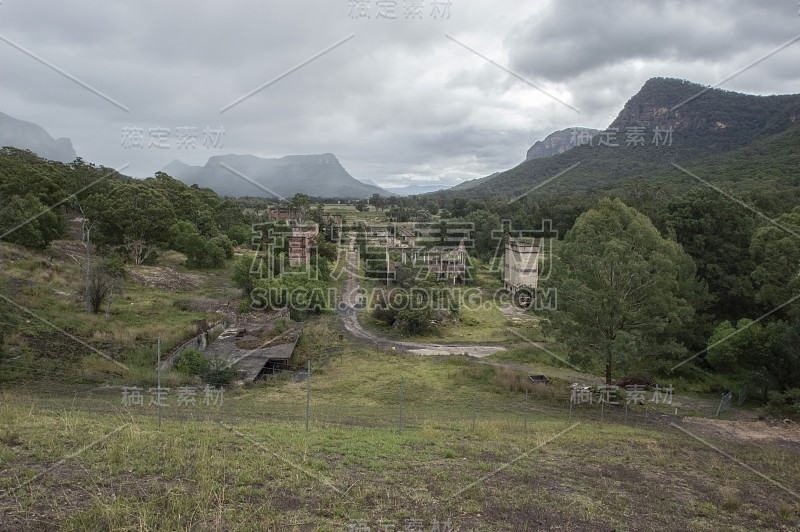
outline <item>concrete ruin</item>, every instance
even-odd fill
[[[521,239],[509,238],[505,246],[504,261],[504,273],[503,277],[504,287],[511,295],[516,297],[520,291],[524,290],[529,293],[529,297],[533,297],[538,284],[539,247],[535,245],[534,239]]]

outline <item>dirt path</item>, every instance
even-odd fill
[[[357,280],[359,274],[357,253],[354,248],[354,237],[351,236],[350,249],[347,253],[346,271],[347,277],[342,298],[337,307],[337,312],[343,320],[346,329],[355,336],[366,341],[382,346],[405,351],[419,355],[467,355],[480,358],[502,351],[506,347],[499,345],[454,344],[444,344],[394,341],[378,335],[363,328],[357,317],[358,311],[364,308],[365,302]]]
[[[346,329],[355,337],[382,347],[388,347],[419,355],[466,355],[481,359],[482,363],[530,374],[544,374],[550,377],[585,386],[596,386],[604,383],[604,378],[576,370],[533,363],[521,363],[483,358],[506,349],[504,345],[486,345],[450,343],[444,344],[396,341],[375,333],[364,328],[358,319],[358,313],[367,305],[358,282],[359,263],[354,239],[351,235],[350,249],[347,253],[346,272],[347,277],[342,298],[337,307],[337,312],[342,319]],[[706,416],[714,416],[719,400],[714,398],[691,397],[675,395],[672,404],[681,411],[694,411]],[[500,309],[508,319],[526,321],[530,319],[523,309],[509,304]],[[749,411],[734,409],[736,413],[736,420],[755,420],[755,414]],[[549,349],[549,344],[542,342],[529,342],[535,347],[545,350]]]

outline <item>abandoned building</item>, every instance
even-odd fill
[[[509,238],[506,243],[504,257],[504,288],[510,292],[512,296],[517,296],[520,290],[526,290],[531,298],[538,284],[539,247],[535,245],[534,239],[521,239]]]
[[[341,241],[343,230],[343,219],[342,215],[325,214],[323,220],[325,228],[326,236],[331,242],[337,243],[341,243]]]
[[[295,222],[299,223],[302,222],[303,214],[303,210],[297,207],[281,206],[269,209],[268,214],[269,219],[277,221],[284,221],[288,223]]]
[[[311,252],[314,244],[314,240],[319,233],[319,226],[316,224],[306,224],[304,225],[296,224],[291,225],[291,234],[288,238],[288,253],[290,266],[305,265],[310,265]]]

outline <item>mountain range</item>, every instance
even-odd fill
[[[314,155],[294,155],[268,159],[250,155],[228,155],[211,157],[204,166],[191,166],[175,160],[164,167],[163,171],[186,184],[210,188],[221,196],[240,197],[245,196],[289,198],[298,192],[312,197],[365,199],[377,193],[387,197],[390,193],[374,185],[366,184],[352,177],[332,153]]]
[[[763,163],[775,158],[786,164],[793,159],[786,151],[800,124],[800,94],[763,96],[742,94],[672,78],[652,78],[626,103],[612,123],[585,143],[552,155],[528,160],[509,170],[462,183],[452,189],[434,194],[446,197],[514,198],[524,195],[537,197],[576,193],[581,194],[607,193],[619,190],[632,180],[643,177],[671,181],[692,181],[692,177],[673,166],[692,167],[698,164],[710,169],[724,160],[731,164],[747,164],[745,158],[760,153],[754,146],[765,145],[781,148],[780,154],[764,157]],[[789,167],[780,172],[797,172]]]
[[[434,191],[441,185],[412,185],[388,189],[353,178],[333,154],[294,155],[270,159],[249,155],[212,156],[204,166],[191,166],[175,159],[162,170],[188,185],[207,187],[224,196],[290,197],[299,192],[314,197],[367,199],[375,193],[383,196],[432,194],[438,197],[514,198],[522,195],[547,196],[562,194],[605,194],[620,190],[633,180],[643,178],[669,183],[693,178],[676,168],[701,167],[718,178],[747,166],[750,176],[764,175],[763,168],[768,167],[784,177],[797,176],[796,167],[783,167],[796,159],[798,130],[800,126],[800,94],[763,96],[743,94],[672,78],[652,78],[624,105],[613,122],[604,130],[569,128],[555,132],[531,146],[524,162],[511,169],[462,183],[449,189]],[[55,139],[38,125],[0,113],[0,144],[30,150],[47,159],[64,162],[75,161],[76,153],[69,138]],[[753,184],[748,179],[738,179],[738,186]],[[751,161],[759,161],[760,167],[754,167]]]
[[[67,163],[74,161],[77,156],[70,139],[65,138],[55,139],[40,126],[36,124],[14,118],[0,111],[0,146],[12,146],[17,148],[29,150],[46,159]]]

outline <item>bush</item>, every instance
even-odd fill
[[[232,279],[235,285],[242,290],[243,294],[249,296],[254,287],[255,281],[261,277],[258,272],[251,272],[251,269],[259,265],[253,263],[256,258],[255,254],[249,253],[245,253],[239,260],[234,263],[232,270]]]
[[[209,359],[202,353],[195,350],[187,349],[180,353],[176,358],[173,364],[173,368],[177,371],[190,375],[197,376],[201,376],[209,371],[210,363]]]
[[[112,277],[121,279],[125,277],[125,267],[123,257],[116,253],[112,253],[103,258],[100,269]]]
[[[251,247],[251,241],[253,237],[253,230],[249,225],[233,225],[226,233],[227,237],[236,245],[242,246]]]
[[[768,413],[773,415],[790,417],[796,420],[800,420],[800,388],[793,388],[782,392],[770,392],[766,409]]]
[[[222,387],[229,384],[238,376],[239,372],[238,366],[234,364],[229,366],[227,362],[219,357],[216,356],[209,360],[207,358],[208,364],[207,369],[200,375],[202,380],[206,383],[217,388]]]
[[[225,262],[225,251],[212,241],[199,235],[191,237],[191,245],[187,253],[187,267],[192,268],[204,269],[211,268],[218,268],[223,266]]]
[[[229,238],[225,235],[219,235],[219,236],[212,238],[211,242],[223,250],[226,258],[229,259],[233,258],[234,250],[233,244]]]
[[[32,192],[22,197],[13,194],[10,198],[4,198],[0,210],[0,234],[6,234],[2,240],[14,243],[33,249],[45,249],[50,242],[66,232],[66,225],[62,218],[52,211],[47,209]]]
[[[424,334],[430,332],[434,329],[433,324],[434,312],[428,307],[420,309],[406,309],[398,312],[394,325],[407,334]]]
[[[188,299],[178,299],[173,302],[172,306],[177,309],[183,311],[190,311],[194,310],[193,304],[192,300]]]

